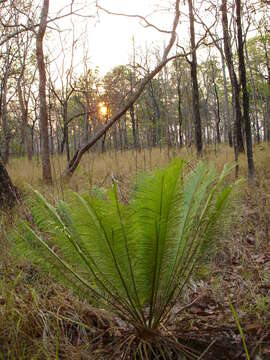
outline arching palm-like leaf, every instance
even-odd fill
[[[138,329],[155,330],[165,318],[184,288],[198,262],[222,234],[231,198],[235,185],[225,185],[224,181],[232,169],[227,165],[219,177],[214,169],[201,162],[194,171],[188,172],[185,161],[175,161],[166,168],[141,177],[128,205],[122,204],[118,198],[116,185],[105,197],[83,196],[73,192],[67,202],[60,201],[56,208],[50,204],[36,191],[31,209],[34,223],[25,222],[17,239],[16,248],[24,255],[27,248],[32,259],[75,288],[84,291],[84,295],[98,300],[100,304],[114,309],[117,315],[130,322]]]

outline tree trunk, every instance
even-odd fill
[[[224,49],[226,61],[229,72],[230,79],[232,88],[233,115],[234,115],[234,128],[233,135],[234,149],[236,165],[236,176],[238,176],[238,168],[239,170],[238,161],[238,156],[239,152],[244,152],[244,147],[242,134],[241,121],[242,113],[241,115],[240,98],[240,90],[239,86],[235,72],[232,57],[232,53],[230,41],[228,25],[227,8],[227,0],[222,0],[222,4],[221,8],[222,14],[222,22],[224,42]]]
[[[177,75],[177,108],[178,118],[178,122],[179,130],[178,128],[179,140],[179,147],[182,148],[183,146],[183,138],[182,129],[183,117],[181,105],[182,98],[181,97],[181,79],[178,72],[177,71],[176,77]]]
[[[5,165],[8,163],[9,157],[9,144],[11,137],[10,131],[8,126],[7,109],[7,78],[2,81],[4,82],[2,90],[1,112],[2,124],[4,139],[3,143],[2,160]]]
[[[27,152],[28,160],[32,160],[31,134],[28,125],[28,101],[25,100],[23,94],[21,82],[22,82],[22,76],[20,76],[17,82],[18,88],[18,95],[21,113],[22,125],[22,139],[21,145],[22,143],[22,152],[24,156]]]
[[[192,59],[190,63],[191,69],[192,88],[193,108],[193,112],[195,127],[195,139],[196,147],[198,155],[200,155],[203,147],[202,140],[201,119],[200,115],[199,96],[199,92],[197,74],[197,58],[196,53],[195,36],[194,21],[193,4],[193,0],[188,0],[189,10],[190,32],[190,39],[191,45]]]
[[[83,133],[83,141],[85,145],[88,141],[89,137],[89,124],[90,114],[89,116],[90,110],[90,100],[88,91],[86,91],[85,96],[86,103],[85,106],[85,113]]]
[[[69,137],[68,118],[68,106],[67,101],[64,101],[63,104],[63,139],[61,145],[61,153],[62,155],[65,147],[66,149],[66,153],[68,163],[70,160],[70,156],[69,141]]]
[[[39,74],[39,87],[40,109],[40,119],[41,141],[42,170],[42,177],[44,182],[48,184],[52,184],[52,179],[50,159],[49,144],[48,122],[48,118],[46,98],[46,74],[44,57],[43,48],[43,39],[45,34],[47,22],[48,13],[49,5],[49,0],[44,0],[40,18],[40,23],[36,39],[36,55]]]
[[[243,39],[241,19],[241,0],[235,0],[236,4],[236,18],[237,26],[238,48],[239,70],[241,86],[242,86],[243,97],[242,102],[243,100],[243,107],[245,126],[245,132],[247,152],[248,168],[248,172],[249,180],[253,180],[255,175],[255,171],[253,159],[252,140],[251,126],[250,122],[249,107],[249,96],[247,88],[246,71],[244,55]]]
[[[132,104],[129,111],[130,113],[132,128],[133,141],[133,145],[136,150],[137,147],[137,137],[136,130],[135,111],[135,104]],[[135,77],[134,73],[135,65],[135,55],[134,40],[134,36],[133,39],[133,69],[130,74],[131,96],[134,92]]]
[[[214,87],[216,98],[216,104],[215,115],[216,133],[217,143],[219,144],[221,143],[220,126],[221,119],[220,116],[220,111],[219,98],[216,83],[214,83]]]
[[[153,146],[157,146],[156,145],[161,143],[161,120],[160,109],[155,96],[154,89],[152,81],[149,82],[150,97],[151,99],[154,112],[154,117],[152,118],[153,128]]]
[[[230,42],[228,25],[227,10],[227,0],[222,0],[222,21],[224,41],[224,48],[225,56],[229,72],[230,79],[232,88],[232,96],[234,111],[234,143],[235,153],[244,152],[244,146],[242,132],[241,120],[242,118],[240,102],[240,89],[234,68],[232,57],[231,45]]]
[[[133,104],[130,108],[130,115],[132,127],[133,142],[133,146],[136,150],[137,146],[137,141],[136,130],[135,117],[135,113],[134,106]]]
[[[228,138],[229,142],[229,146],[231,147],[233,146],[232,135],[231,122],[229,106],[229,101],[228,90],[226,74],[225,65],[224,56],[221,52],[222,73],[223,75],[223,76],[224,98],[225,96],[225,107],[226,121]]]
[[[0,209],[9,208],[10,208],[15,205],[16,199],[16,190],[13,184],[12,183],[7,171],[3,163],[0,158]]]
[[[255,83],[252,68],[250,62],[247,47],[245,43],[245,47],[246,61],[249,69],[251,85],[253,102],[254,102],[254,112],[256,132],[256,139],[259,144],[260,141],[260,129],[259,125],[258,114],[257,99]]]
[[[269,131],[270,123],[270,82],[270,64],[268,51],[266,41],[264,41],[265,58],[266,62],[267,72],[267,77],[268,91],[264,90],[265,92],[267,109],[266,124],[266,132],[265,137],[268,142],[270,139],[270,129]]]

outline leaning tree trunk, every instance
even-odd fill
[[[173,46],[175,42],[177,35],[176,30],[179,23],[180,16],[180,12],[179,8],[180,4],[180,0],[175,0],[175,15],[171,32],[171,36],[168,44],[164,50],[161,62],[148,74],[140,81],[135,92],[126,103],[126,104],[122,106],[118,112],[108,120],[105,126],[94,134],[87,144],[85,144],[78,149],[69,163],[62,175],[67,181],[72,175],[76,169],[82,157],[99,139],[103,137],[106,133],[113,125],[113,124],[121,119],[140,96],[147,85],[161,70],[169,61],[174,60],[177,56],[168,57],[169,53]]]
[[[0,209],[9,208],[10,208],[15,205],[16,197],[16,190],[13,184],[12,183],[7,171],[3,163],[0,158]]]

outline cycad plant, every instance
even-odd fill
[[[165,321],[199,262],[213,247],[224,231],[224,225],[227,221],[234,185],[225,185],[224,181],[231,170],[231,166],[225,166],[219,177],[214,169],[201,162],[194,171],[188,171],[188,165],[181,160],[172,162],[166,169],[156,170],[153,174],[142,175],[138,181],[128,204],[124,204],[119,201],[116,184],[108,193],[82,196],[72,192],[67,202],[59,201],[56,207],[49,204],[43,196],[36,191],[31,206],[32,221],[25,221],[16,242],[16,250],[37,262],[74,288],[79,289],[81,295],[98,301],[100,306],[108,308],[127,323],[131,325],[140,339],[154,338],[159,332],[160,327]],[[147,348],[144,343],[143,350],[145,359],[149,351],[154,351],[152,345]]]

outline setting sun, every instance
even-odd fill
[[[102,116],[106,116],[108,113],[108,109],[104,102],[100,102],[102,103],[99,103],[99,107],[100,113]]]

